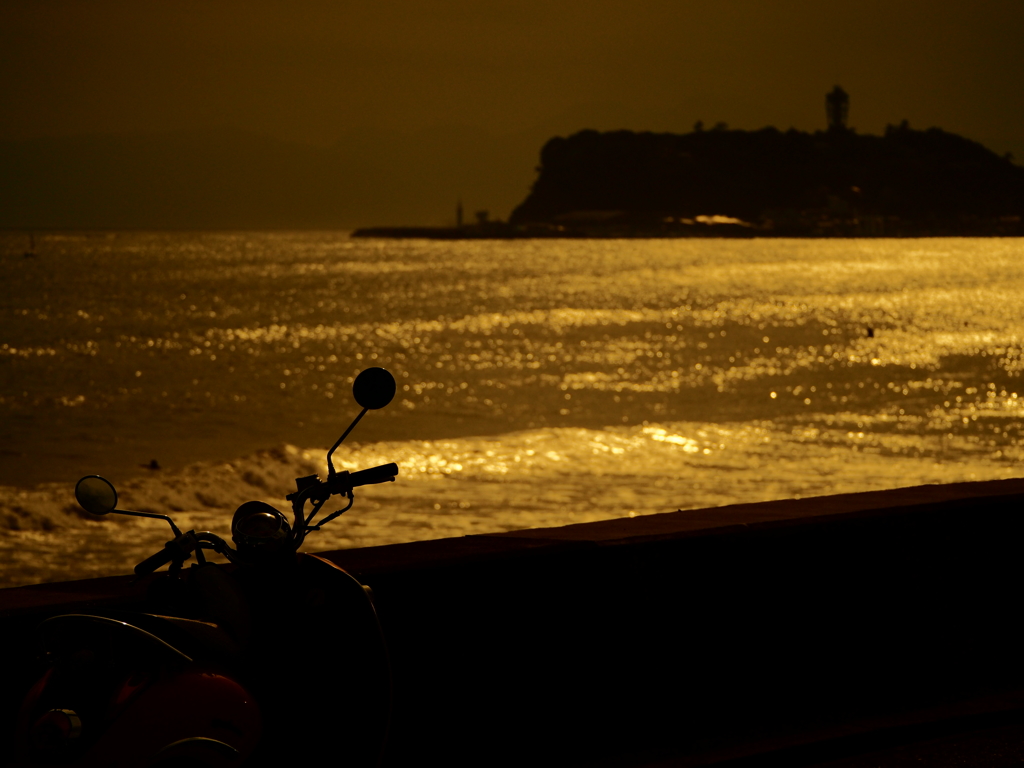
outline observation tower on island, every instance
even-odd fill
[[[842,131],[847,129],[847,121],[849,106],[849,95],[837,84],[826,96],[826,108],[828,127],[829,131]]]

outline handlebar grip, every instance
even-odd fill
[[[166,563],[170,562],[174,556],[174,550],[169,546],[147,558],[135,566],[134,571],[138,576],[147,575]]]
[[[392,481],[399,472],[398,464],[394,463],[390,463],[351,473],[348,479],[353,488],[358,486]]]

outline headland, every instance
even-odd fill
[[[723,124],[705,131],[700,124],[687,134],[583,130],[571,136],[551,138],[541,150],[537,179],[525,199],[514,209],[507,223],[481,219],[469,225],[444,228],[378,228],[357,230],[353,236],[460,238],[540,237],[849,237],[1024,236],[1024,168],[971,140],[937,128],[914,130],[905,122],[887,127],[883,135],[860,134],[845,125],[846,94],[838,88],[828,96],[829,128],[823,131],[729,130]]]

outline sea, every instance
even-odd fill
[[[401,467],[397,482],[359,489],[353,509],[306,540],[310,551],[362,547],[759,501],[1024,475],[1021,432],[1024,421],[1024,239],[918,239],[386,240],[350,238],[347,232],[36,232],[31,250],[27,233],[0,232],[0,587],[124,573],[170,538],[164,521],[112,516],[91,518],[74,504],[74,482],[85,474],[101,474],[116,484],[121,508],[171,515],[180,526],[229,533],[231,513],[243,501],[259,498],[282,509],[295,477],[325,471],[325,452],[359,411],[350,391],[356,373],[382,365],[398,379],[398,393],[388,408],[368,413],[335,456],[338,466],[352,470],[392,461]]]

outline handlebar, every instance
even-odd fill
[[[389,463],[351,473],[348,478],[348,482],[352,488],[364,485],[381,483],[393,481],[399,472],[398,464],[394,463]]]
[[[352,490],[356,487],[393,481],[399,472],[398,464],[392,462],[351,473],[347,471],[333,473],[325,480],[321,480],[316,474],[296,479],[296,491],[285,497],[291,502],[295,520],[293,529],[296,548],[301,545],[306,533],[313,530],[319,530],[321,526],[342,514],[352,506],[353,500]],[[311,523],[323,505],[333,495],[348,496],[347,506],[332,513],[314,525]],[[312,502],[313,508],[307,517],[304,512],[306,502]]]
[[[135,566],[134,571],[139,577],[153,572],[158,568],[174,559],[176,552],[175,542],[172,541],[167,544],[163,550],[157,552],[144,560]]]
[[[292,502],[296,520],[296,548],[300,544],[307,530],[319,530],[320,526],[338,516],[351,507],[353,499],[352,490],[357,487],[394,481],[399,471],[398,464],[393,462],[350,473],[346,471],[334,474],[326,481],[322,481],[315,475],[296,479],[297,491],[286,496]],[[135,566],[134,571],[139,576],[147,575],[167,563],[186,561],[192,552],[203,546],[213,549],[232,560],[235,553],[222,539],[208,532],[189,531],[166,544],[162,550],[153,554]],[[321,507],[333,495],[348,496],[348,506],[329,515],[314,526],[310,524]],[[315,506],[307,519],[303,517],[303,507],[311,499]],[[198,556],[200,564],[205,561],[200,552]]]
[[[217,536],[208,532],[201,532],[189,531],[164,544],[164,549],[155,553],[135,566],[134,570],[137,576],[147,575],[163,565],[172,561],[177,562],[179,566],[205,543],[208,547],[217,551],[231,559],[233,553],[224,541]],[[205,563],[205,559],[199,551],[197,558],[200,564]]]

